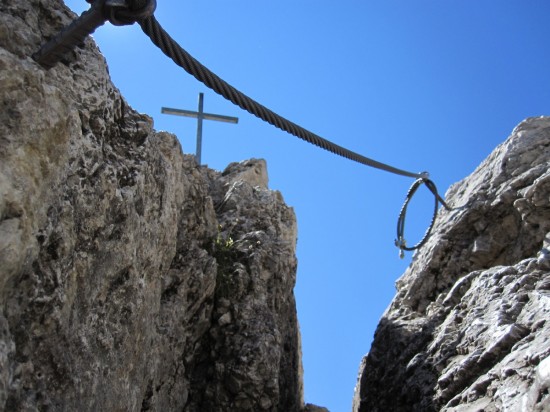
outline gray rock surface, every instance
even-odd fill
[[[550,117],[529,118],[517,126],[510,137],[502,144],[468,177],[450,188],[445,197],[454,210],[442,210],[433,235],[426,245],[414,256],[413,262],[397,283],[397,294],[380,321],[370,352],[362,361],[353,404],[353,411],[550,411]]]
[[[296,272],[296,220],[292,209],[286,206],[280,193],[267,189],[266,163],[258,159],[231,165],[222,173],[196,166],[192,156],[183,155],[177,139],[171,134],[154,132],[151,119],[132,110],[109,80],[106,63],[90,38],[51,70],[46,72],[29,57],[44,42],[75,16],[58,0],[3,0],[0,4],[0,92],[3,100],[0,115],[0,411],[300,411],[303,406],[300,342],[293,291]]]

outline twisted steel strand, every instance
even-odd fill
[[[207,68],[194,58],[177,43],[161,26],[153,15],[138,22],[143,31],[160,50],[186,71],[208,87],[225,98],[249,113],[284,131],[335,154],[353,161],[375,168],[403,176],[415,178],[427,178],[427,173],[415,173],[403,170],[366,157],[327,140],[317,135],[274,112],[241,92],[226,82]]]

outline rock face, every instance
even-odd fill
[[[550,118],[531,118],[520,124],[508,139],[493,152],[471,176],[451,187],[445,198],[454,209],[449,212],[442,210],[432,238],[415,256],[411,265],[397,283],[397,295],[383,316],[377,329],[370,353],[362,361],[353,406],[353,411],[550,411]]]
[[[266,162],[255,160],[231,165],[222,173],[196,166],[192,156],[184,156],[174,135],[154,132],[151,119],[132,110],[109,80],[105,61],[89,39],[48,72],[29,58],[42,44],[75,16],[58,0],[3,0],[0,4],[0,92],[3,97],[0,124],[0,411],[171,411],[300,411],[303,406],[299,332],[294,301],[296,224],[293,210],[285,205],[280,193],[267,189]]]

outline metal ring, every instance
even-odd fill
[[[441,202],[447,209],[448,207],[438,194],[435,184],[430,180],[426,178],[420,178],[413,183],[408,192],[406,198],[399,215],[397,227],[397,238],[395,241],[395,245],[403,252],[404,250],[411,251],[420,248],[428,239],[435,223],[439,204]],[[434,213],[430,225],[421,240],[415,245],[410,247],[406,246],[406,241],[404,235],[406,213],[408,205],[418,188],[421,184],[425,184],[427,188],[431,191],[434,196]],[[403,255],[401,252],[401,258]]]
[[[131,5],[135,6],[138,2],[138,7],[134,9],[134,7],[124,8],[106,5],[107,10],[106,11],[107,17],[110,23],[117,26],[130,25],[136,22],[151,16],[156,9],[156,0],[148,0],[143,7],[139,7],[139,3],[143,3],[143,0],[134,0]]]

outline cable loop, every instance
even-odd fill
[[[430,235],[436,220],[439,204],[443,205],[448,210],[452,210],[441,197],[438,193],[436,185],[429,178],[419,178],[412,184],[407,193],[406,198],[399,215],[397,226],[397,238],[395,241],[395,245],[400,249],[400,258],[404,258],[404,251],[412,251],[418,249],[423,246],[428,239]],[[434,210],[432,219],[430,225],[421,240],[413,246],[408,247],[404,235],[406,214],[408,205],[417,190],[422,184],[425,184],[427,188],[431,191],[434,196]]]

